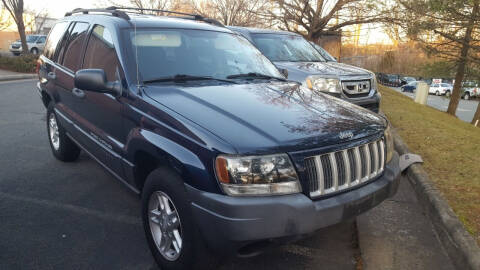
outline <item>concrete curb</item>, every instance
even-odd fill
[[[468,233],[453,211],[429,177],[421,164],[412,164],[406,171],[407,178],[416,192],[417,197],[424,210],[430,218],[441,242],[454,265],[459,269],[463,269],[480,270],[480,249],[473,237]],[[401,155],[411,152],[396,131],[393,131],[394,142],[396,151]]]
[[[0,76],[0,81],[9,81],[16,80],[29,79],[33,79],[37,78],[37,74],[21,74],[17,75],[8,75]]]

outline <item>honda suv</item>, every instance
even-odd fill
[[[246,39],[222,26],[216,21],[198,16],[152,16],[134,13],[117,8],[91,10],[77,9],[59,21],[50,32],[44,54],[40,56],[38,91],[47,110],[46,125],[52,153],[57,159],[67,162],[76,161],[81,150],[87,153],[116,178],[141,197],[143,225],[152,254],[162,269],[212,268],[217,257],[209,254],[246,256],[256,254],[267,245],[299,238],[322,228],[353,217],[375,206],[396,192],[399,181],[399,158],[394,149],[388,122],[379,115],[331,96],[312,91],[298,83],[287,81],[272,63]]]
[[[306,87],[312,90],[327,93],[334,96],[369,109],[375,112],[379,112],[380,95],[378,92],[375,74],[367,70],[334,61],[330,61],[323,57],[322,53],[300,35],[292,32],[232,26],[228,28],[239,33],[249,40],[267,57],[279,68],[287,70],[289,79],[302,83]]]

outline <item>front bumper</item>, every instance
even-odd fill
[[[350,98],[344,95],[345,94],[331,93],[326,93],[354,104],[365,108],[377,113],[379,112],[380,102],[381,96],[378,91],[373,92],[375,93],[369,95],[369,96],[357,98]]]
[[[400,170],[398,153],[395,153],[393,159],[388,163],[382,176],[372,182],[353,190],[331,197],[313,201],[304,194],[299,194],[265,197],[234,197],[204,192],[187,185],[187,190],[191,199],[193,215],[199,229],[210,248],[217,252],[241,254],[242,249],[249,247],[256,243],[273,242],[277,240],[298,238],[312,233],[321,228],[338,223],[356,216],[372,208],[396,193],[399,183]]]
[[[367,96],[369,97],[355,99],[346,97],[344,99],[347,101],[357,105],[368,109],[376,113],[380,112],[379,111],[381,95],[377,92],[375,92],[372,96]]]
[[[14,48],[10,46],[9,50],[11,51],[9,52],[16,53],[21,53],[22,51],[22,47],[16,48]]]

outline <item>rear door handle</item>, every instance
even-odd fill
[[[73,95],[79,98],[83,98],[85,97],[85,93],[84,91],[77,88],[73,88],[72,91]]]
[[[56,78],[56,74],[54,72],[51,72],[47,73],[47,78],[51,80],[55,80]]]

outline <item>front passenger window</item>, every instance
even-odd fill
[[[108,81],[116,81],[116,70],[120,67],[118,59],[113,42],[112,36],[109,30],[103,26],[99,25],[96,25],[93,30],[90,36],[86,50],[83,68],[86,69],[90,68],[101,69],[105,70],[106,76]]]

